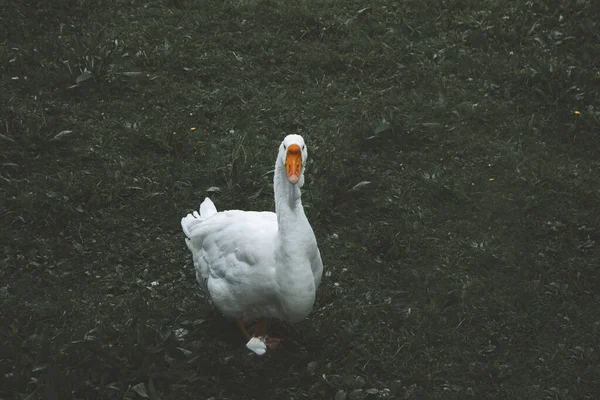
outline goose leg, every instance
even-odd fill
[[[255,336],[260,338],[264,338],[265,343],[268,348],[273,349],[277,348],[282,340],[283,339],[268,336],[267,333],[268,321],[264,318],[260,319],[256,322],[255,331]]]
[[[248,333],[246,329],[243,321],[239,318],[234,318],[236,324],[246,339],[249,340],[251,339],[251,335]]]

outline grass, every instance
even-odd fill
[[[400,2],[235,0],[194,2],[186,0],[65,0],[58,3],[25,0],[0,6],[0,144],[1,257],[0,268],[0,399],[181,399],[287,399],[436,398],[594,399],[600,391],[600,288],[598,275],[600,228],[600,32],[593,1],[408,1]],[[286,133],[303,133],[311,156],[303,200],[322,252],[326,271],[313,315],[295,326],[277,326],[288,339],[285,347],[262,358],[250,357],[233,325],[216,314],[199,294],[178,220],[209,194],[219,209],[269,210],[273,207],[271,180],[276,146]]]

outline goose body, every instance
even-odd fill
[[[266,337],[265,327],[262,322],[268,319],[278,319],[292,323],[303,320],[310,314],[321,279],[323,266],[315,235],[303,209],[300,189],[304,182],[304,170],[307,158],[307,150],[303,138],[298,135],[288,135],[280,145],[274,173],[275,213],[233,210],[219,212],[208,197],[202,202],[199,212],[190,213],[180,221],[186,237],[185,241],[192,255],[197,280],[204,292],[221,313],[236,320],[248,339],[252,339],[245,330],[244,323],[260,320],[261,324],[256,327],[260,337]]]

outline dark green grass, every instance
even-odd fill
[[[325,1],[63,1],[56,4],[31,0],[0,6],[0,146],[1,256],[0,263],[0,399],[152,398],[257,399],[348,398],[506,398],[593,399],[600,393],[600,295],[599,274],[600,28],[592,1],[418,1],[391,2]],[[283,348],[262,358],[250,357],[233,325],[215,314],[200,296],[178,221],[209,194],[219,208],[273,209],[271,179],[276,147],[285,134],[299,132],[308,140],[310,162],[303,200],[320,245],[326,271],[313,315],[296,326],[275,326],[287,339]]]

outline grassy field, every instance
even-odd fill
[[[0,3],[0,348],[0,399],[8,399],[406,399],[597,399],[600,391],[600,25],[593,0],[530,1],[454,0],[389,1],[163,0],[22,0]],[[320,245],[326,270],[313,314],[295,326],[274,326],[286,339],[282,348],[261,358],[251,355],[234,325],[214,312],[200,294],[179,222],[209,194],[219,209],[273,210],[272,171],[278,144],[287,133],[301,133],[307,141],[310,160],[302,199]]]

